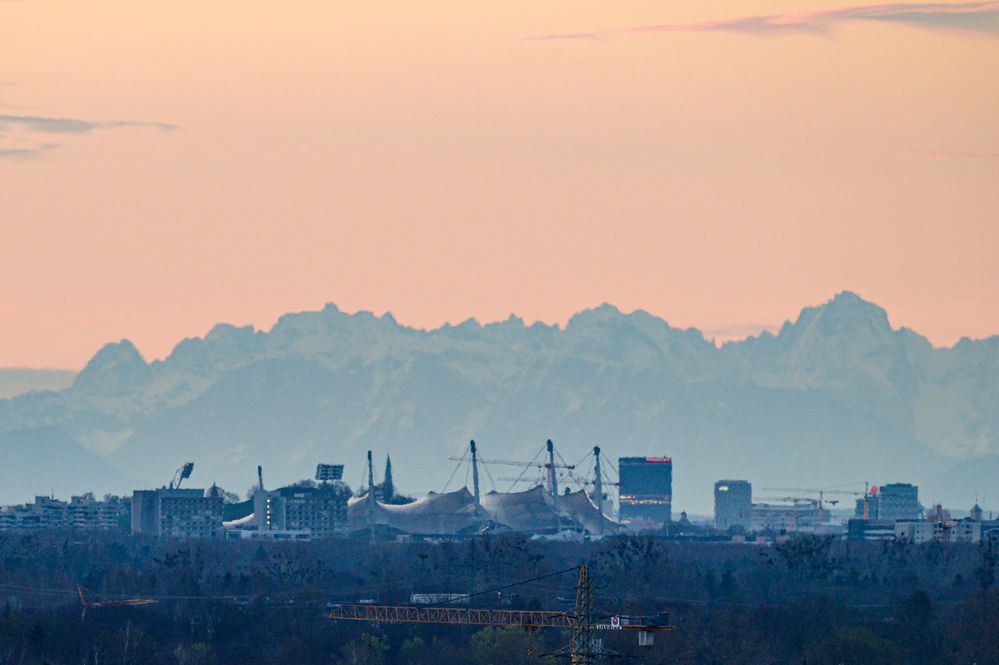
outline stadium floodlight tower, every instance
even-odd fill
[[[316,480],[323,483],[334,481],[341,480],[343,476],[344,465],[340,464],[321,464],[323,463],[317,465],[315,475]]]
[[[193,471],[194,466],[194,462],[186,462],[176,471],[174,476],[169,485],[169,489],[179,489],[182,481],[190,477]]]

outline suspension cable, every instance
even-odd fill
[[[447,492],[447,489],[457,472],[457,470],[461,467],[461,463],[462,462],[458,461],[455,466],[449,478],[442,491],[442,494]],[[469,451],[470,446],[466,444],[465,450],[460,457],[465,457],[465,453]]]
[[[520,481],[530,467],[531,468],[534,464],[534,463],[538,458],[546,449],[543,445],[542,447],[530,462],[523,469],[517,479],[513,482],[507,492],[512,492],[514,488]]]

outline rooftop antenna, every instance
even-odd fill
[[[476,444],[474,440],[470,440],[470,446],[473,481],[473,490],[475,502],[477,506],[480,505],[480,491],[479,476],[477,462],[477,455]]]

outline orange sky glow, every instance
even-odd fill
[[[149,359],[163,357],[183,337],[202,335],[218,321],[269,327],[281,313],[336,303],[345,310],[391,311],[400,322],[427,328],[472,317],[489,322],[515,312],[529,321],[563,322],[575,311],[607,301],[625,310],[640,308],[723,340],[773,326],[847,288],[887,308],[894,325],[912,327],[940,345],[999,332],[999,2],[864,5],[766,0],[571,2],[242,2],[25,0],[0,4],[0,366],[80,367],[105,342],[129,337]]]

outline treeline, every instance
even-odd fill
[[[622,537],[587,543],[536,542],[514,535],[451,543],[378,543],[329,539],[304,543],[236,543],[148,540],[112,534],[55,532],[0,535],[0,665],[196,664],[323,663],[428,665],[447,663],[475,665],[542,662],[568,642],[568,635],[546,631],[430,625],[380,625],[330,621],[324,616],[329,603],[365,601],[405,604],[413,593],[477,593],[471,605],[572,610],[575,573],[547,576],[587,560],[595,577],[594,604],[598,615],[643,614],[669,609],[677,630],[657,637],[653,647],[638,647],[633,635],[600,630],[606,647],[650,663],[899,664],[999,663],[999,594],[995,587],[997,553],[994,545],[914,545],[895,542],[854,544],[832,539],[801,539],[771,547],[705,543],[675,543],[652,537]],[[97,604],[124,599],[147,599],[157,603],[134,608]],[[85,611],[76,593],[79,584],[92,607]]]

